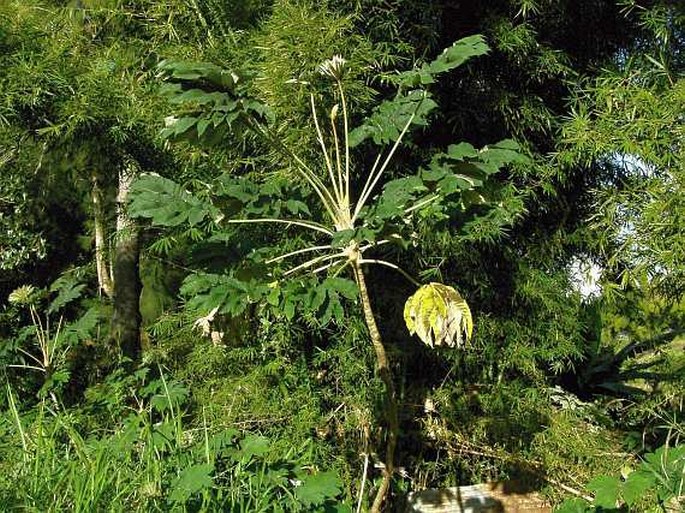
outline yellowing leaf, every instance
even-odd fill
[[[407,300],[404,311],[404,319],[410,334],[416,334],[423,342],[431,347],[446,345],[450,347],[461,347],[471,338],[473,327],[473,321],[469,306],[466,302],[454,288],[438,283],[430,283],[419,288],[416,293]]]
[[[24,305],[31,304],[35,298],[34,299],[34,294],[36,290],[34,286],[30,285],[24,285],[19,287],[10,293],[8,298],[8,302],[14,304],[20,305]]]

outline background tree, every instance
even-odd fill
[[[138,229],[126,213],[128,189],[139,170],[161,170],[173,164],[155,139],[159,121],[154,116],[157,97],[150,80],[150,55],[169,42],[170,34],[162,32],[168,26],[139,21],[139,14],[144,13],[154,18],[165,15],[153,1],[130,4],[116,3],[106,9],[97,3],[81,2],[75,8],[54,5],[9,3],[4,9],[7,22],[4,89],[6,134],[10,143],[6,166],[19,162],[31,147],[40,147],[40,156],[28,165],[38,166],[36,172],[26,169],[16,172],[24,191],[31,191],[30,177],[40,172],[50,184],[50,190],[67,197],[81,217],[87,212],[92,221],[95,265],[99,290],[113,300],[112,338],[129,358],[137,359],[140,351],[140,314],[138,308],[140,294]],[[30,192],[21,200],[29,206],[41,200]],[[39,238],[34,244],[34,252],[42,251]],[[57,225],[65,219],[52,219]]]

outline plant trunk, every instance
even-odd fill
[[[383,479],[374,499],[371,509],[371,513],[380,513],[382,505],[388,493],[394,469],[394,456],[399,431],[398,408],[395,390],[388,359],[375,319],[371,305],[362,268],[358,262],[354,261],[352,263],[356,280],[359,287],[364,315],[376,356],[379,374],[385,386],[387,403],[385,412],[387,425],[386,455],[383,472]]]
[[[112,336],[124,356],[136,361],[140,355],[141,350],[140,335],[141,317],[139,305],[141,289],[141,283],[139,273],[139,231],[137,225],[129,216],[127,210],[127,204],[130,187],[136,175],[136,164],[129,160],[120,170],[119,175],[117,202],[117,230],[114,260],[114,309],[112,319]]]
[[[95,242],[95,259],[99,289],[109,298],[113,298],[113,286],[112,277],[107,262],[107,252],[105,231],[105,215],[98,173],[94,170],[91,177],[92,181],[91,198],[92,202]]]

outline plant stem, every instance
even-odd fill
[[[371,513],[379,513],[384,500],[389,490],[394,467],[394,456],[399,429],[397,400],[387,355],[375,319],[370,301],[363,271],[360,263],[356,259],[350,261],[358,285],[365,319],[375,352],[379,374],[385,386],[387,399],[386,408],[386,418],[388,426],[385,463],[382,482],[371,507]]]
[[[319,123],[313,94],[310,95],[310,100],[312,112],[312,116],[314,121],[317,134],[317,139],[321,147],[324,158],[334,192],[338,203],[341,203],[342,193],[336,188],[336,180],[334,174],[332,165]]]
[[[407,132],[417,112],[414,112],[410,117],[380,168],[376,173],[373,179],[371,180],[369,185],[365,187],[361,194],[352,217],[353,224],[361,210],[372,193],[381,176],[392,159],[393,156],[404,136]],[[373,175],[375,168],[371,170],[371,175]]]
[[[335,233],[324,226],[314,222],[302,220],[281,219],[275,218],[257,218],[255,219],[230,219],[223,221],[229,224],[265,223],[280,223],[290,225],[300,226],[324,233],[332,237]]]
[[[393,269],[397,271],[405,277],[409,281],[413,284],[418,287],[422,287],[422,284],[416,280],[404,270],[398,266],[392,263],[383,260],[377,259],[360,259],[360,265],[365,263],[382,265]]]
[[[345,145],[345,196],[348,206],[350,201],[350,157],[349,153],[350,149],[349,142],[349,133],[347,109],[345,97],[341,80],[336,80],[341,99],[343,114],[344,125]]]
[[[100,179],[97,172],[93,171],[91,177],[92,184],[91,195],[95,242],[95,256],[96,268],[99,288],[109,298],[113,298],[113,282],[111,274],[107,265],[107,256],[105,230],[105,213],[103,205],[102,192],[100,185]]]

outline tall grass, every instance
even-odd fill
[[[55,409],[45,400],[29,411],[20,412],[11,390],[7,389],[9,409],[2,418],[0,432],[0,511],[17,510],[39,512],[222,511],[317,511],[334,505],[334,497],[340,493],[339,481],[329,473],[308,472],[291,453],[285,459],[272,452],[268,439],[252,434],[242,435],[235,429],[210,430],[205,421],[196,429],[186,425],[182,410],[183,390],[177,382],[169,382],[163,377],[142,389],[139,404],[112,424],[84,435],[83,416],[73,410]]]

